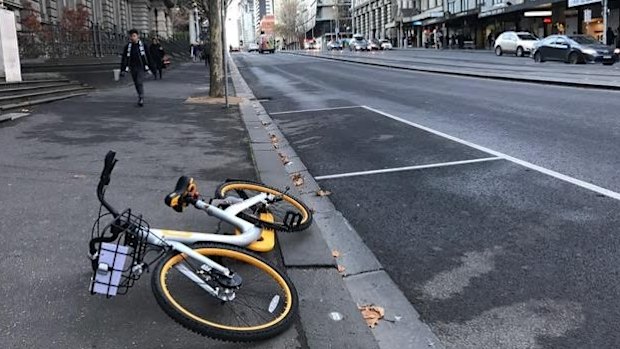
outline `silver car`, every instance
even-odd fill
[[[505,53],[513,53],[520,58],[533,52],[535,46],[539,40],[536,36],[528,32],[519,32],[509,31],[501,34],[495,41],[494,49],[497,56],[501,56]]]
[[[349,49],[352,51],[364,51],[368,49],[368,42],[360,35],[355,35],[349,42]]]

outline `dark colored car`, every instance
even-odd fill
[[[602,63],[606,65],[612,65],[618,60],[618,56],[614,52],[614,48],[602,44],[594,38],[584,35],[552,35],[539,42],[535,47],[532,56],[536,62],[553,61],[561,61],[573,64],[584,63]]]

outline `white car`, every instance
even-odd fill
[[[247,52],[258,52],[259,50],[259,45],[255,43],[250,43],[248,47],[248,48]]]
[[[381,49],[384,50],[392,50],[393,48],[393,47],[389,40],[385,39],[384,39],[380,41],[381,45]]]
[[[519,58],[530,54],[534,49],[539,40],[536,36],[528,32],[519,32],[509,31],[501,34],[495,41],[495,45],[494,47],[496,55],[500,56],[506,53],[515,53]]]

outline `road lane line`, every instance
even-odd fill
[[[296,110],[290,111],[272,112],[268,114],[271,115],[278,115],[282,114],[299,113],[309,112],[324,111],[334,110],[345,109],[359,108],[363,108],[363,106],[344,106],[342,107],[321,108],[315,109]]]
[[[366,109],[395,120],[448,139],[468,146],[512,162],[539,172],[556,178],[578,186],[617,200],[620,200],[620,193],[581,180],[534,164],[485,147],[447,134],[430,128],[404,119],[388,113],[378,110],[368,106],[361,106]]]
[[[392,168],[376,170],[361,171],[355,172],[337,174],[320,176],[315,177],[314,176],[315,180],[332,179],[349,177],[367,175],[388,173],[406,171],[424,169],[459,165],[498,160],[503,160],[503,157],[490,157],[486,158],[482,158],[466,160],[447,162],[431,164],[411,166]]]

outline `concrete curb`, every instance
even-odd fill
[[[495,80],[520,82],[525,83],[532,83],[546,85],[561,86],[603,90],[620,91],[620,85],[608,85],[594,84],[582,82],[561,80],[557,79],[551,80],[529,78],[512,76],[500,74],[486,74],[470,72],[462,72],[451,70],[439,69],[423,68],[390,64],[375,62],[370,62],[351,59],[331,57],[320,55],[314,55],[296,52],[282,51],[282,53],[316,58],[335,61],[388,68],[436,74],[475,78],[479,78]]]
[[[285,234],[278,237],[285,265],[298,288],[301,300],[300,314],[308,345],[312,348],[407,348],[415,349],[444,348],[440,342],[427,325],[419,319],[419,315],[354,229],[326,196],[316,196],[319,186],[263,107],[256,99],[231,59],[230,69],[237,94],[244,99],[240,105],[241,114],[249,133],[253,152],[261,180],[269,184],[281,187],[290,187],[307,204],[314,210],[314,223],[308,231],[297,234]],[[385,308],[385,319],[371,331],[364,322],[356,305],[375,304]],[[298,188],[294,186],[290,177],[295,172],[304,177],[304,184]],[[331,322],[326,316],[327,311],[334,315],[334,309],[348,321]],[[345,271],[338,275],[332,255],[333,250],[339,251],[338,264],[345,267]],[[285,166],[281,159],[284,155],[291,163]],[[337,292],[325,294],[326,287]],[[278,144],[273,144],[274,136]]]

